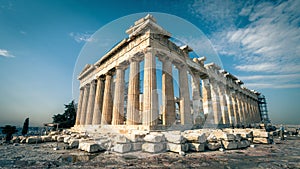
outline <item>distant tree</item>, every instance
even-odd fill
[[[65,106],[65,112],[62,114],[58,114],[53,116],[53,123],[59,123],[59,127],[65,128],[69,128],[74,126],[76,118],[76,112],[74,100],[73,100],[68,104],[63,106]]]
[[[24,122],[24,124],[22,130],[22,134],[23,136],[27,134],[28,133],[29,123],[29,118],[26,118]]]
[[[3,127],[1,127],[2,133],[2,134],[6,134],[5,140],[7,141],[5,142],[10,142],[11,138],[12,140],[12,135],[18,131],[16,128],[16,126],[7,125]]]

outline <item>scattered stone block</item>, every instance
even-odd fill
[[[123,135],[119,135],[114,139],[116,139],[116,143],[120,143],[121,144],[126,143],[130,143],[130,140],[126,137]]]
[[[186,140],[182,135],[178,134],[170,133],[166,132],[165,134],[164,132],[164,135],[167,141],[171,143],[182,144],[180,143],[185,143],[186,141]]]
[[[222,143],[225,149],[230,150],[239,148],[238,147],[238,146],[237,142],[233,141],[227,141],[223,140]]]
[[[64,136],[57,136],[57,141],[60,142],[64,142]]]
[[[258,129],[254,129],[253,131],[253,135],[254,137],[267,138],[269,137],[269,133],[264,130]]]
[[[31,136],[26,139],[26,143],[30,144],[41,143],[42,141],[43,140],[39,137],[35,136]]]
[[[125,153],[130,152],[132,147],[131,143],[126,143],[124,144],[116,144],[113,149],[115,152],[121,153]]]
[[[104,149],[100,147],[101,146],[96,143],[90,142],[80,142],[78,148],[79,149],[87,152],[92,153],[96,152],[101,151]]]
[[[220,148],[221,146],[222,145],[218,142],[208,142],[210,143],[206,143],[208,144],[206,145],[209,150],[216,150]]]
[[[15,136],[14,135],[11,141],[13,143],[20,143],[20,139],[21,140],[19,137]]]
[[[167,143],[167,150],[174,152],[177,152],[178,153],[182,151],[185,152],[187,152],[189,148],[188,144],[179,144],[171,143]]]
[[[165,143],[144,143],[142,146],[142,150],[146,152],[154,153],[158,153],[164,151],[165,149]]]
[[[165,141],[164,140],[164,135],[162,134],[154,134],[156,135],[152,134],[148,134],[150,135],[146,135],[144,138],[144,141],[148,142],[157,143]]]
[[[189,147],[189,150],[199,152],[203,152],[205,149],[205,144],[203,143],[198,144],[200,143],[188,143]]]
[[[51,142],[52,141],[52,137],[50,136],[41,136],[42,142]]]
[[[202,143],[206,142],[206,138],[207,139],[204,133],[187,133],[183,135],[186,139],[187,140],[190,142],[198,143]]]
[[[135,142],[133,143],[132,144],[132,151],[138,151],[142,150],[142,148],[143,142]]]
[[[250,141],[246,140],[241,140],[243,141],[237,142],[238,148],[246,148],[250,146]]]
[[[63,141],[64,143],[68,143],[71,138],[70,136],[65,136],[67,137],[64,137]]]
[[[78,148],[79,144],[79,140],[77,139],[70,139],[69,142],[69,147],[72,148]]]
[[[25,143],[26,143],[27,138],[22,138],[20,141],[20,143],[24,144]]]
[[[270,140],[268,138],[264,138],[254,137],[253,142],[253,143],[260,144],[270,144]]]
[[[55,135],[52,135],[54,136],[51,136],[52,141],[57,141],[57,137],[59,136]]]

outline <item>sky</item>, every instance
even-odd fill
[[[122,37],[127,36],[124,32],[128,25],[132,25],[137,13],[143,14],[150,12],[178,17],[176,21],[184,21],[193,25],[203,33],[219,58],[224,69],[235,75],[244,82],[246,87],[260,92],[266,96],[268,105],[269,115],[273,123],[282,124],[300,124],[300,106],[299,102],[300,92],[300,0],[273,0],[265,1],[251,0],[247,1],[225,0],[205,0],[183,1],[151,0],[130,1],[64,0],[0,0],[0,117],[0,125],[12,124],[13,125],[22,126],[25,118],[29,117],[31,125],[41,125],[46,122],[51,122],[54,114],[63,113],[64,105],[77,98],[76,92],[77,88],[75,77],[85,64],[94,62],[82,62],[80,57],[88,43],[93,41],[93,34],[106,31],[106,37],[100,39],[102,53],[108,50]],[[173,23],[157,18],[160,25],[170,28],[172,34],[177,31],[176,35],[184,42],[194,45],[199,51],[204,50],[201,46],[204,42],[200,42],[188,33],[183,31],[186,25],[181,24],[172,28]],[[122,23],[111,29],[113,24],[120,23],[120,18],[126,19]],[[101,53],[92,57],[90,61],[101,58]],[[207,59],[213,57],[206,55]]]

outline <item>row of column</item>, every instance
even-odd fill
[[[112,92],[112,77],[113,73],[109,72],[104,76],[93,81],[81,88],[79,97],[77,118],[76,119],[76,125],[85,125],[110,124],[115,125],[124,124],[124,92],[125,82],[124,75],[126,66],[118,65],[115,69],[116,80],[115,81],[114,92]],[[139,88],[139,82],[140,60],[134,57],[129,60],[130,66],[128,93],[126,125],[131,125],[144,124],[142,125],[154,126],[158,124],[159,111],[158,110],[158,98],[156,78],[156,57],[152,49],[148,49],[144,51],[144,84],[143,103],[141,108],[139,104],[140,97]],[[160,57],[163,64],[162,85],[162,102],[163,107],[162,116],[163,125],[170,125],[174,123],[176,119],[173,83],[172,70],[172,63],[169,57]],[[177,67],[179,71],[180,99],[181,124],[193,124],[190,110],[190,98],[188,84],[187,68],[184,64]],[[142,110],[142,114],[140,114],[140,109]],[[114,93],[114,97],[112,97],[112,93]]]
[[[251,97],[248,96],[239,90],[235,90],[224,84],[213,79],[208,79],[203,79],[203,107],[204,111],[208,116],[207,120],[213,124],[229,124],[233,125],[240,124],[244,124],[244,125],[253,123],[260,122],[260,113],[258,107],[258,102]]]

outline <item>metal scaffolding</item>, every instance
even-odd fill
[[[267,105],[266,99],[264,95],[260,94],[259,96],[258,94],[258,101],[259,109],[261,117],[262,122],[264,122],[269,123],[270,121],[268,114]]]

